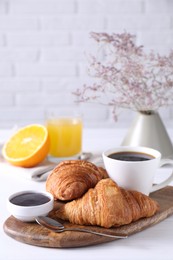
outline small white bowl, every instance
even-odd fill
[[[33,190],[25,190],[27,191],[23,191],[12,194],[7,200],[7,208],[10,213],[16,218],[24,222],[31,222],[36,220],[34,219],[38,216],[46,216],[53,208],[54,203],[54,199],[52,195],[48,192],[40,192]],[[48,201],[42,202],[38,202],[41,204],[39,205],[33,205],[33,203],[36,200],[34,199],[38,199],[38,196],[42,196]],[[22,203],[19,203],[20,205],[16,204],[16,201],[13,200],[17,198],[16,197],[21,199],[24,194],[25,197],[24,202],[25,206],[21,205]],[[31,200],[27,199],[27,194],[33,194],[33,196]],[[32,205],[26,205],[26,203],[29,204],[27,203],[32,204]]]

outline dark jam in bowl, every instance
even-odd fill
[[[50,198],[45,195],[40,193],[28,192],[27,193],[23,193],[14,197],[11,200],[10,198],[10,202],[16,205],[21,206],[36,206],[44,204],[50,201]]]
[[[108,157],[116,160],[127,161],[145,161],[150,160],[156,158],[153,156],[148,154],[136,152],[126,151],[125,152],[121,152],[113,153],[109,155],[108,156]]]

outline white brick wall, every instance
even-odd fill
[[[87,63],[85,55],[93,48],[92,42],[89,36],[89,32],[93,31],[102,32],[113,32],[120,33],[125,30],[136,34],[138,43],[142,44],[148,49],[152,48],[162,53],[167,53],[173,46],[173,0],[0,0],[0,127],[11,127],[15,124],[22,125],[35,122],[44,122],[45,116],[48,113],[55,110],[61,111],[71,110],[76,107],[83,114],[85,126],[106,127],[128,127],[135,113],[129,111],[125,111],[120,115],[119,120],[116,124],[112,121],[110,110],[106,107],[94,104],[76,104],[72,92],[90,80],[87,75]],[[161,109],[161,114],[165,122],[168,127],[173,127],[171,121],[173,117],[173,107]]]

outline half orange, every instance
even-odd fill
[[[24,127],[20,129],[11,137],[9,139],[4,145],[2,151],[3,156],[6,160],[7,161],[13,165],[17,166],[26,167],[32,167],[44,160],[47,155],[49,151],[49,141],[48,132],[45,126],[37,124],[32,124],[34,125],[29,125]]]

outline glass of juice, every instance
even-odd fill
[[[58,158],[63,159],[77,158],[81,153],[82,151],[82,130],[83,126],[81,117],[69,116],[58,116],[60,117],[55,117],[47,119],[46,125],[48,130],[50,141],[50,145],[49,156],[51,160],[56,161],[57,161]]]

